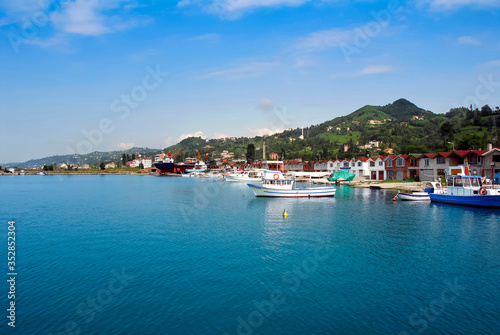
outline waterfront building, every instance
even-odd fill
[[[142,158],[140,161],[140,163],[142,163],[144,169],[148,169],[152,166],[152,162],[151,158]]]
[[[500,184],[500,148],[493,148],[483,154],[482,157],[484,169],[484,176],[494,180],[495,184]]]
[[[370,158],[368,170],[369,170],[370,178],[372,180],[385,180],[386,178],[385,162],[384,161],[386,157],[384,156],[376,156]]]
[[[359,158],[355,160],[353,159],[351,163],[351,173],[357,175],[355,176],[359,179],[369,179],[370,177],[369,169],[370,163],[370,158]]]

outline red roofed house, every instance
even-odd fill
[[[359,158],[356,160],[352,159],[352,163],[354,163],[354,165],[351,170],[350,172],[356,175],[356,177],[361,178],[369,179],[370,177],[369,164],[370,166],[370,158]]]
[[[430,153],[422,154],[419,158],[419,172],[420,180],[425,181],[432,181],[437,178],[438,174],[437,170],[438,168],[436,164],[436,159],[437,154],[433,153],[429,154]]]
[[[487,150],[458,150],[453,152],[455,159],[452,161],[458,165],[465,165],[466,161],[469,166],[470,172],[473,175],[479,175],[484,176],[484,168],[488,167],[483,164],[483,154],[487,153]]]
[[[385,165],[384,161],[386,157],[384,156],[374,156],[376,157],[371,157],[369,163],[369,169],[370,179],[373,180],[385,180],[386,178],[386,174]]]
[[[424,154],[419,158],[420,176],[421,181],[431,181],[445,176],[445,170],[451,166],[455,166],[459,164],[459,159],[458,155],[447,152],[441,152],[434,154]]]
[[[495,184],[500,184],[500,148],[493,148],[482,155],[483,161],[484,171],[484,175],[488,178],[493,178]]]
[[[319,172],[327,172],[328,162],[326,161],[316,161],[314,165],[314,171]]]
[[[387,177],[388,179],[399,180],[401,181],[406,179],[409,177],[408,170],[410,164],[409,155],[390,155],[385,158]]]
[[[420,178],[419,164],[419,160],[417,156],[409,154],[407,158],[409,164],[408,169],[408,177],[411,178],[416,179],[417,177]]]
[[[312,161],[309,161],[311,162],[303,162],[303,171],[306,172],[313,172],[314,170],[314,163],[316,162]]]

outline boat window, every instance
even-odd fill
[[[466,187],[470,187],[471,185],[471,179],[473,178],[464,178],[462,179],[463,183],[463,186]]]
[[[453,178],[452,177],[448,177],[447,180],[447,185],[450,186],[454,186],[453,182]]]
[[[476,187],[481,186],[479,180],[479,178],[471,178],[471,182],[472,186]]]
[[[462,182],[462,178],[460,177],[456,177],[454,182],[454,186],[458,187],[462,187],[463,186]]]

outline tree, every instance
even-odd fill
[[[445,139],[449,139],[451,137],[449,136],[453,134],[453,124],[449,121],[445,121],[441,126],[441,131]]]
[[[253,162],[255,159],[255,145],[251,143],[247,145],[246,156],[247,163],[253,163]]]
[[[142,162],[139,164],[139,169],[142,169],[140,170],[144,169],[144,166]]]
[[[100,168],[101,170],[105,170],[105,163],[103,162],[100,163]]]
[[[124,153],[122,156],[122,161],[124,165],[127,161],[127,155]]]
[[[132,156],[132,160],[135,160],[136,158],[135,153],[133,153]]]
[[[481,116],[488,116],[492,114],[493,112],[489,105],[484,105],[481,109]]]

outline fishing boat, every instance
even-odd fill
[[[334,197],[337,188],[331,186],[325,187],[296,188],[295,179],[288,179],[279,171],[266,170],[262,179],[262,185],[251,184],[247,184],[252,190],[257,197]]]
[[[188,173],[197,172],[204,172],[207,170],[207,166],[204,161],[199,161],[195,163],[194,168],[190,169],[189,169],[184,170]]]
[[[450,168],[450,172],[447,176],[447,186],[443,188],[440,183],[430,194],[431,202],[443,203],[464,206],[469,206],[500,209],[500,188],[490,185],[483,184],[483,178],[479,176],[472,176],[468,174],[468,168],[465,169],[466,172],[453,173],[454,168]]]
[[[261,180],[266,170],[262,169],[254,169],[256,170],[245,171],[241,171],[243,172],[229,174],[223,177],[227,180],[225,181],[246,182],[257,182]]]

